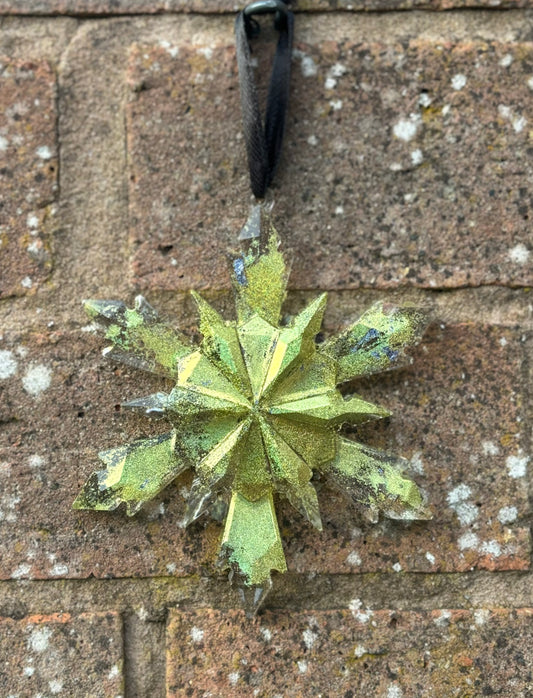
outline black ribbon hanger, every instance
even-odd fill
[[[254,196],[259,199],[264,198],[268,187],[271,183],[279,161],[286,119],[289,97],[290,74],[294,21],[294,16],[285,3],[280,0],[259,0],[250,4],[238,14],[235,24],[236,44],[244,134],[247,152],[251,186]],[[279,34],[278,41],[273,63],[268,93],[264,127],[259,106],[259,102],[251,58],[250,40],[259,34],[259,25],[253,16],[268,13],[274,13],[274,25]]]

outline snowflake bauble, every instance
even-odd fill
[[[246,229],[252,241],[247,252],[234,259],[232,274],[237,320],[228,322],[200,296],[193,292],[200,318],[199,327],[203,339],[199,347],[191,346],[187,339],[161,320],[155,310],[139,295],[132,310],[119,301],[85,301],[89,317],[107,326],[106,336],[113,344],[103,352],[110,358],[167,377],[176,383],[170,393],[158,393],[124,404],[129,408],[166,417],[173,428],[167,433],[99,453],[105,467],[92,473],[74,503],[76,509],[111,510],[124,502],[131,516],[189,467],[195,472],[183,525],[191,524],[222,496],[228,505],[221,545],[222,554],[239,574],[243,587],[251,592],[255,607],[269,586],[271,570],[287,571],[275,510],[275,494],[285,497],[315,528],[322,530],[318,499],[311,479],[317,470],[376,518],[378,511],[389,517],[410,520],[429,517],[417,485],[402,475],[405,461],[340,435],[343,423],[356,424],[390,415],[388,411],[354,394],[344,397],[336,386],[349,380],[394,367],[406,360],[405,350],[419,341],[426,317],[415,308],[375,304],[339,336],[320,344],[316,343],[326,305],[326,293],[319,296],[286,325],[280,325],[281,306],[285,298],[288,272],[276,233],[269,221],[255,211]]]

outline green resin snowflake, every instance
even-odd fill
[[[131,516],[187,468],[196,471],[183,524],[188,526],[222,496],[229,501],[221,545],[224,556],[240,575],[243,586],[256,591],[256,601],[270,584],[271,570],[287,571],[274,505],[275,492],[285,498],[320,531],[322,527],[317,496],[311,480],[315,470],[321,472],[358,504],[367,507],[375,520],[379,511],[392,518],[410,520],[429,517],[416,484],[400,474],[405,461],[343,437],[338,432],[343,423],[357,424],[388,416],[389,412],[353,394],[344,398],[336,386],[351,379],[391,368],[405,360],[405,349],[417,343],[426,321],[422,313],[411,307],[398,308],[377,303],[341,335],[321,344],[315,344],[326,305],[326,293],[316,298],[287,325],[280,325],[280,312],[285,297],[288,272],[274,228],[255,212],[248,222],[250,237],[267,225],[267,235],[252,241],[247,253],[234,259],[232,278],[236,301],[237,321],[226,321],[202,297],[192,292],[198,307],[203,340],[197,349],[161,319],[140,295],[133,310],[116,301],[87,301],[84,305],[90,317],[107,325],[107,337],[114,345],[103,351],[106,356],[174,380],[175,386],[169,394],[158,393],[124,404],[129,408],[166,417],[173,427],[169,433],[102,452],[100,458],[106,467],[91,474],[73,505],[76,509],[111,510],[124,502]]]

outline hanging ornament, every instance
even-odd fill
[[[339,336],[317,345],[327,294],[320,295],[287,324],[280,324],[289,271],[275,230],[264,205],[256,205],[239,238],[248,242],[247,249],[233,259],[231,273],[237,320],[225,320],[204,298],[192,291],[199,315],[199,328],[203,338],[198,348],[165,322],[141,295],[131,310],[121,301],[85,301],[88,317],[104,325],[111,346],[103,351],[108,358],[169,378],[176,384],[169,394],[160,392],[125,403],[124,407],[169,420],[170,432],[99,453],[105,468],[92,473],[73,504],[75,509],[112,510],[124,503],[129,516],[136,513],[184,471],[192,468],[194,477],[183,522],[186,527],[223,498],[227,505],[220,555],[237,574],[245,607],[253,614],[271,587],[271,571],[287,571],[275,508],[276,497],[283,497],[318,530],[322,530],[318,499],[312,480],[314,472],[324,476],[356,505],[366,507],[372,521],[381,513],[391,518],[406,520],[431,518],[417,485],[402,475],[406,461],[344,437],[340,431],[343,424],[356,424],[389,416],[390,412],[354,394],[343,396],[336,386],[352,379],[392,368],[408,361],[406,350],[418,343],[426,323],[425,315],[415,308],[375,304]],[[236,28],[241,92],[252,185],[256,197],[263,196],[276,168],[288,97],[288,69],[292,39],[292,15],[282,2],[269,0],[254,4],[238,15]],[[280,37],[273,72],[264,131],[259,114],[247,39],[254,31],[251,15],[258,12],[275,11]]]

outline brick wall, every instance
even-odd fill
[[[80,301],[86,297],[131,299],[140,292],[185,331],[195,332],[196,315],[186,291],[200,288],[227,316],[232,311],[224,259],[248,213],[250,201],[240,123],[232,31],[234,3],[213,0],[150,2],[143,0],[0,0],[0,501],[0,695],[5,696],[378,696],[531,696],[533,586],[530,571],[530,509],[528,467],[531,433],[533,134],[533,4],[528,0],[359,0],[355,1],[301,0],[298,4],[293,90],[285,151],[275,189],[275,222],[287,246],[295,250],[287,311],[296,310],[319,289],[330,291],[325,331],[338,331],[378,297],[433,305],[436,320],[416,351],[412,367],[363,382],[359,391],[394,411],[392,419],[363,430],[365,442],[405,455],[434,512],[434,520],[409,526],[395,522],[365,523],[325,486],[319,492],[325,532],[318,534],[282,504],[280,522],[290,573],[278,578],[262,613],[253,621],[244,620],[235,591],[213,562],[221,526],[207,517],[185,532],[178,527],[191,481],[183,476],[137,517],[71,511],[71,504],[101,450],[157,431],[160,426],[121,412],[120,402],[162,388],[158,380],[103,360],[103,341],[83,314]]]

